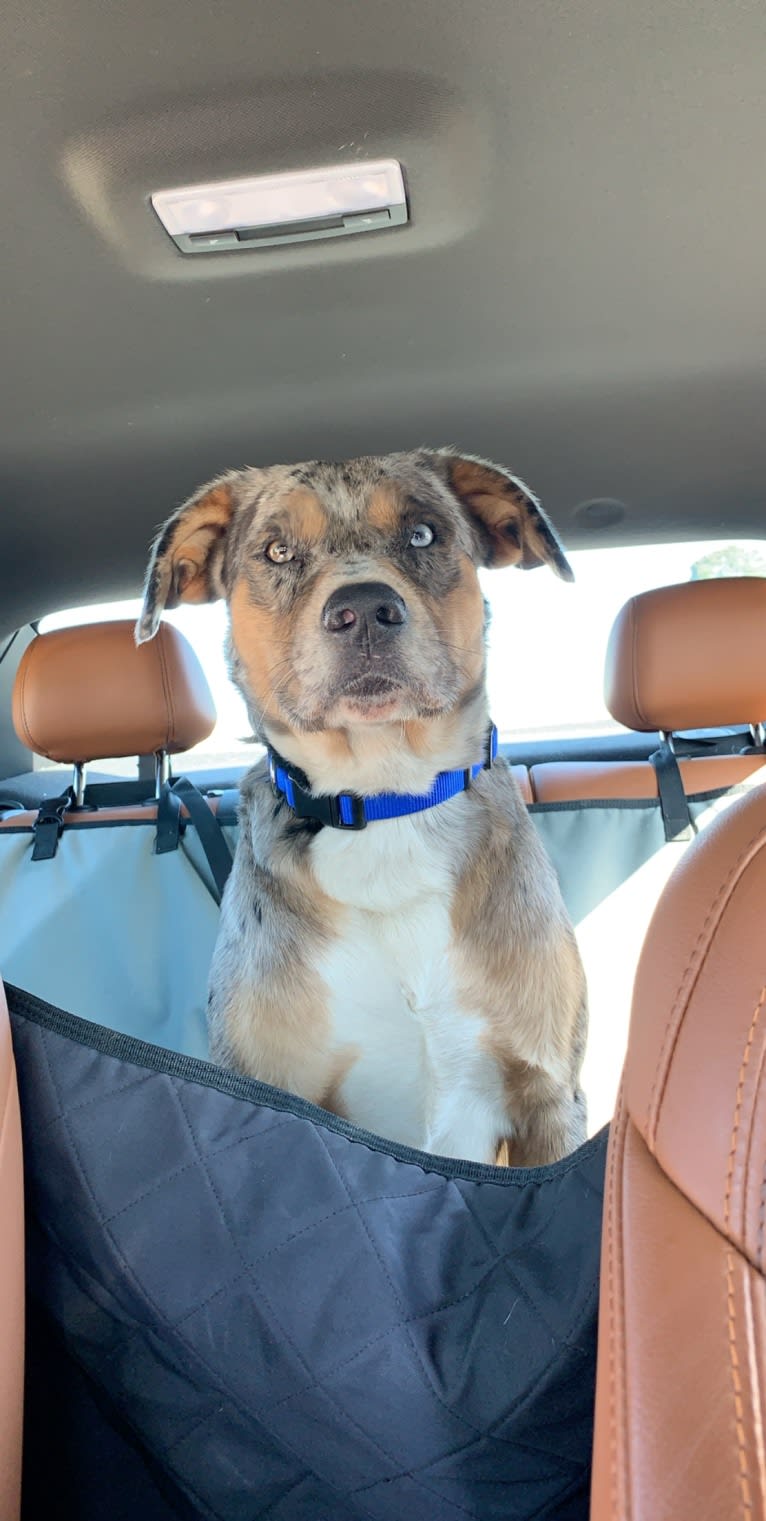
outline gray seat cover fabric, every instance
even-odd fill
[[[386,1143],[285,1094],[73,1017],[9,990],[25,1130],[31,1305],[44,1304],[70,1356],[130,1432],[133,1444],[193,1516],[239,1521],[268,1516],[273,1521],[465,1521],[586,1521],[588,1507],[605,1133],[554,1167],[525,1172],[442,1161]],[[119,1489],[123,1476],[112,1452],[109,1480]],[[77,1521],[96,1521],[84,1503]]]
[[[0,833],[0,970],[27,992],[10,992],[25,1128],[32,1314],[43,1313],[72,1372],[58,1403],[78,1412],[79,1473],[70,1475],[71,1507],[62,1509],[60,1473],[55,1514],[68,1521],[98,1521],[141,1482],[141,1521],[179,1516],[286,1521],[447,1521],[468,1516],[487,1521],[584,1521],[587,1516],[605,1133],[553,1168],[527,1173],[442,1162],[365,1135],[309,1105],[205,1064],[205,984],[219,917],[195,831],[188,827],[176,852],[155,856],[153,821],[110,822],[68,825],[53,860],[33,862],[29,827]],[[570,913],[599,967],[634,914],[621,912],[616,936],[593,920],[664,854],[663,871],[675,861],[656,804],[539,805],[529,810],[556,866]],[[598,1049],[617,1020],[610,973],[596,1024]],[[90,1433],[93,1462],[109,1451],[109,1472],[95,1488],[82,1432]],[[47,1438],[28,1428],[27,1451],[45,1453]],[[71,1464],[75,1442],[62,1443],[61,1464]],[[169,1507],[152,1509],[158,1482]]]
[[[109,989],[108,1021],[111,1027],[194,1057],[206,1057],[206,984],[220,913],[209,889],[210,873],[192,824],[186,828],[178,850],[158,856],[154,853],[155,823],[147,821],[68,823],[53,860],[32,861],[33,835],[28,825],[0,830],[0,976],[46,1000],[96,1021],[104,1018],[104,991]],[[575,927],[650,860],[666,852],[668,873],[684,847],[666,847],[660,810],[657,802],[532,805],[529,813],[559,875],[563,895]],[[701,821],[738,794],[733,790],[715,802],[701,799],[691,804],[692,814]],[[233,849],[238,831],[232,823],[224,830]],[[236,797],[227,797],[227,816],[232,819]],[[649,888],[654,902],[661,885]]]

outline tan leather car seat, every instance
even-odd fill
[[[592,1521],[758,1521],[766,1515],[765,1405],[766,1375],[766,793],[758,788],[710,826],[685,853],[658,904],[638,967],[622,1090],[610,1137],[603,1237]]]
[[[762,724],[766,719],[766,577],[705,579],[656,589],[631,597],[617,615],[610,636],[605,660],[604,691],[606,707],[618,722],[635,732],[676,731]],[[550,762],[534,766],[530,772],[534,799],[540,802],[657,798],[657,776],[648,761],[613,761]],[[766,779],[765,755],[755,750],[748,754],[700,756],[679,761],[684,791],[692,795]]]
[[[156,756],[157,782],[164,778],[168,757],[191,748],[209,736],[217,722],[214,702],[199,660],[189,643],[175,627],[163,621],[155,639],[136,648],[133,622],[122,620],[66,628],[37,636],[27,648],[19,664],[13,691],[13,720],[19,739],[36,753],[58,762],[69,762],[75,769],[73,780],[75,792],[84,785],[86,762],[151,754]],[[62,828],[75,821],[78,826],[129,817],[146,818],[146,810],[141,805],[117,807],[107,805],[93,812],[70,809],[61,817]],[[0,831],[35,824],[37,809],[28,812],[10,811],[0,821]],[[51,773],[51,793],[62,790],[61,774]]]
[[[21,1473],[24,1333],[24,1243],[22,1154],[19,1106],[8,1013],[4,993],[0,982],[0,1521],[15,1521],[19,1514]]]
[[[120,620],[65,628],[40,635],[29,644],[19,664],[13,691],[13,721],[18,737],[29,749],[54,761],[75,763],[155,752],[177,753],[192,747],[213,732],[217,714],[203,670],[190,644],[173,625],[162,621],[155,639],[136,648],[133,621]]]

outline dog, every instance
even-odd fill
[[[586,1110],[579,1082],[587,1025],[586,985],[577,947],[556,880],[509,768],[495,754],[485,683],[486,608],[476,568],[549,566],[564,581],[574,578],[553,527],[525,483],[498,466],[452,450],[419,451],[349,461],[247,469],[223,475],[194,495],[161,529],[151,552],[136,640],[153,638],[164,608],[225,597],[229,608],[228,665],[268,756],[247,774],[241,790],[240,838],[223,901],[208,1000],[211,1060],[295,1094],[395,1143],[447,1158],[527,1167],[552,1163],[574,1150],[586,1137]]]

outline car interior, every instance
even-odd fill
[[[766,1265],[766,971],[762,925],[766,890],[766,430],[764,207],[760,186],[766,15],[752,0],[617,8],[603,0],[525,0],[243,3],[49,1],[3,13],[0,169],[8,222],[0,246],[2,385],[0,579],[0,978],[0,1286],[0,1517],[254,1517],[299,1521],[456,1517],[622,1521],[732,1521],[766,1515]],[[277,1398],[279,1353],[264,1354],[273,1404],[222,1383],[212,1350],[173,1337],[221,1292],[212,1267],[184,1306],[166,1304],[139,1252],[177,1234],[187,1260],[206,1257],[202,1206],[151,1218],[118,1253],[115,1221],[161,1184],[123,1176],[148,1135],[162,1179],[190,1176],[189,1150],[266,1110],[328,1141],[313,1107],[237,1086],[207,1062],[206,988],[223,890],[238,837],[239,785],[258,753],[238,713],[226,730],[221,622],[194,607],[164,618],[157,640],[137,647],[133,628],[150,544],[161,523],[204,481],[243,466],[365,456],[424,446],[454,446],[518,472],[540,497],[585,587],[543,589],[544,573],[497,572],[491,585],[490,690],[505,756],[557,873],[589,978],[590,1024],[584,1071],[590,1125],[574,1218],[569,1277],[565,1246],[528,1249],[524,1271],[579,1315],[548,1340],[523,1437],[509,1427],[533,1395],[499,1366],[492,1374],[496,1408],[467,1392],[474,1322],[458,1324],[459,1279],[444,1278],[463,1374],[452,1383],[427,1363],[444,1427],[411,1414],[412,1443],[370,1381],[342,1391],[352,1463],[324,1409],[298,1418],[298,1385]],[[118,1096],[148,1090],[138,1073],[240,1106],[225,1121],[192,1112],[176,1156],[160,1098],[132,1118]],[[385,1332],[373,1319],[321,1367],[304,1345],[298,1292],[278,1320],[307,1388],[324,1388]],[[249,1170],[260,1230],[310,1231],[287,1184],[289,1151]],[[332,1138],[389,1172],[373,1185],[389,1209],[414,1160],[339,1123]],[[517,1198],[493,1168],[449,1171],[423,1173],[448,1197]],[[224,1361],[239,1335],[211,1320],[204,1333]],[[471,1289],[471,1315],[491,1342],[494,1310]],[[396,1302],[397,1335],[416,1318],[408,1285]],[[271,1308],[258,1336],[275,1335],[274,1286],[251,1279]],[[522,1271],[497,1235],[491,1270]],[[603,610],[593,642],[577,643],[593,603]],[[256,1270],[242,1243],[230,1279]],[[523,719],[520,689],[536,694],[535,721]]]

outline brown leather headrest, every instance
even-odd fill
[[[636,731],[681,730],[763,722],[766,718],[766,578],[744,577],[703,580],[650,591],[632,598],[619,612],[609,639],[605,670],[605,702],[614,719]]]
[[[171,625],[163,621],[155,639],[136,648],[133,622],[128,620],[67,628],[40,635],[29,645],[19,665],[13,692],[13,721],[19,739],[33,751],[54,761],[75,763],[108,758],[149,754],[162,749],[174,754],[192,747],[210,734],[217,720],[213,699],[197,657],[185,638]]]

